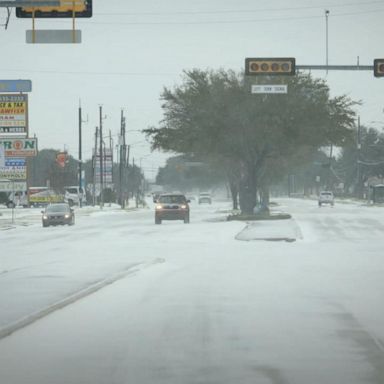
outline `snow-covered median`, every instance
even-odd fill
[[[299,227],[294,219],[289,219],[285,220],[262,220],[249,223],[246,228],[239,233],[236,237],[237,240],[249,241],[256,240],[264,240],[277,241],[281,240],[290,241],[294,241],[302,238],[301,232]]]

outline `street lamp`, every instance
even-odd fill
[[[326,28],[326,65],[328,68],[328,19],[330,11],[329,10],[325,10],[325,14]],[[328,74],[328,69],[327,67],[326,74]]]

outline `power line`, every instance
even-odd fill
[[[54,74],[54,75],[58,74],[79,75],[103,76],[107,75],[116,76],[142,76],[149,77],[147,76],[153,77],[162,76],[177,76],[180,74],[172,73],[166,73],[142,72],[103,72],[81,71],[67,71],[45,70],[19,69],[0,69],[4,72],[13,72],[22,73],[20,72],[33,73]]]
[[[288,7],[270,8],[248,9],[217,10],[209,11],[185,11],[163,12],[109,12],[95,13],[95,16],[101,15],[102,16],[152,16],[185,15],[202,15],[206,14],[210,15],[215,14],[222,14],[245,13],[272,12],[291,11],[309,10],[313,9],[336,8],[340,8],[358,6],[365,6],[370,5],[383,4],[383,1],[371,1],[364,3],[358,2],[348,3],[337,5],[330,4],[326,5],[316,6],[308,6]]]
[[[300,16],[268,18],[251,19],[233,20],[220,20],[198,21],[168,21],[149,22],[144,21],[120,22],[113,21],[115,22],[82,21],[81,23],[84,25],[95,25],[134,26],[138,26],[142,25],[145,26],[150,25],[157,26],[166,25],[170,26],[175,25],[205,25],[236,24],[240,24],[264,22],[293,21],[307,20],[322,19],[324,15],[316,16]],[[378,9],[367,11],[354,12],[342,13],[333,13],[332,18],[338,17],[353,16],[367,14],[375,14],[379,13],[384,12],[384,8],[382,9]],[[57,21],[58,24],[61,21]],[[49,21],[43,20],[47,22]]]

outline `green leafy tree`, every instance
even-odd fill
[[[64,186],[71,185],[77,185],[78,181],[78,163],[72,156],[68,155],[66,165],[63,167],[59,165],[56,160],[56,156],[60,151],[53,149],[44,149],[39,151],[37,156],[29,160],[29,186],[45,186],[48,184],[58,192],[63,192]]]
[[[186,193],[194,188],[207,189],[211,188],[220,183],[226,180],[224,172],[218,172],[217,167],[215,167],[210,163],[205,163],[193,158],[184,155],[169,158],[165,166],[159,169],[156,179],[156,184],[165,186],[171,189],[179,190]]]
[[[254,95],[250,93],[250,79],[231,71],[209,71],[193,70],[184,72],[183,83],[173,89],[165,88],[162,94],[164,118],[159,127],[146,129],[145,133],[151,138],[153,147],[167,151],[172,151],[208,159],[217,164],[223,164],[229,171],[228,176],[236,174],[239,188],[240,206],[243,213],[252,213],[257,201],[257,190],[264,190],[263,194],[268,201],[268,185],[280,179],[282,174],[281,170],[293,160],[302,148],[315,151],[320,147],[328,144],[340,145],[347,140],[354,122],[353,102],[345,96],[330,99],[328,87],[323,80],[314,79],[309,75],[301,74],[288,78],[275,78],[274,81],[288,83],[289,95]]]
[[[354,139],[349,141],[342,149],[341,155],[338,160],[336,166],[338,173],[343,175],[346,190],[351,192],[356,197],[362,197],[364,189],[364,182],[373,177],[383,178],[384,174],[384,134],[380,132],[376,129],[371,127],[361,126],[360,129],[356,129]]]

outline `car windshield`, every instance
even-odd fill
[[[186,202],[186,198],[184,196],[180,195],[168,195],[164,196],[160,196],[159,199],[159,203],[166,203],[164,204],[171,203],[176,203],[174,204],[184,203]]]
[[[47,206],[46,211],[46,213],[58,213],[69,212],[69,208],[68,205],[62,204],[54,204],[56,205],[51,205]]]
[[[384,0],[0,0],[0,384],[384,384]]]
[[[66,191],[69,193],[73,194],[77,194],[78,192],[79,191],[75,188],[66,188]]]

